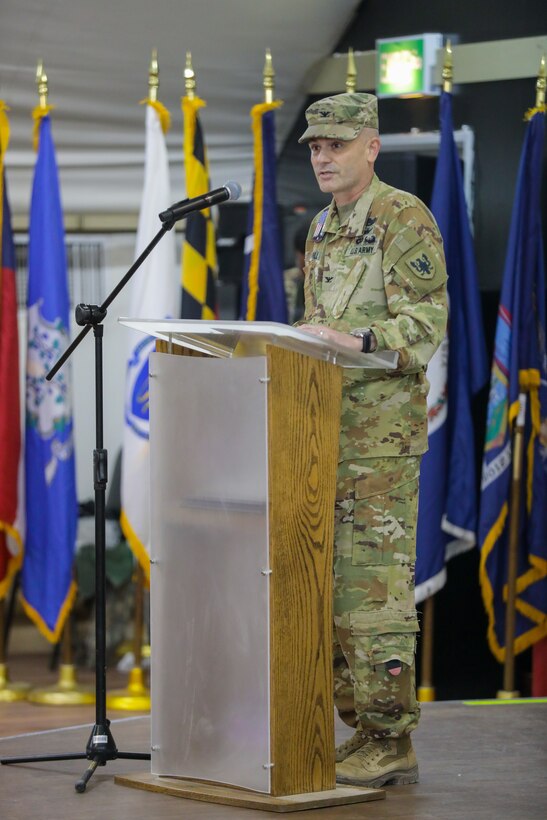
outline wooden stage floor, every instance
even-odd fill
[[[421,723],[413,738],[419,759],[421,780],[417,786],[388,787],[385,801],[299,812],[292,816],[304,818],[312,815],[320,820],[367,818],[451,820],[544,820],[547,816],[547,703],[527,702],[522,704],[472,705],[452,701],[424,705]],[[44,820],[95,820],[100,817],[115,820],[161,820],[184,817],[188,820],[255,819],[276,816],[268,812],[203,803],[127,788],[114,783],[115,774],[149,771],[149,761],[114,760],[95,772],[84,795],[75,793],[74,784],[86,767],[86,760],[70,760],[0,767],[0,817],[12,820],[29,820],[35,817]],[[0,757],[48,754],[83,753],[94,719],[94,707],[53,707],[24,703],[0,705]],[[149,715],[110,713],[112,734],[120,751],[145,752],[149,750]],[[337,727],[338,738],[348,733],[347,727]]]

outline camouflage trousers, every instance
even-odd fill
[[[416,533],[420,456],[348,460],[338,465],[334,557],[334,685],[335,703],[342,719],[351,726],[359,726],[365,735],[374,738],[393,738],[410,733],[417,725],[420,711],[415,692],[415,658],[416,634],[419,629],[414,602]]]

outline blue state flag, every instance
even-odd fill
[[[241,319],[287,323],[288,318],[283,276],[283,254],[276,193],[275,116],[275,110],[281,103],[277,101],[272,103],[263,103],[253,107],[251,115],[254,145],[254,172],[253,199],[249,211],[249,219],[245,249],[241,313]]]
[[[77,509],[70,364],[66,363],[51,381],[46,380],[46,375],[69,344],[69,298],[63,222],[57,169],[49,115],[44,113],[39,123],[39,144],[32,191],[29,234],[28,326],[27,335],[25,457],[26,530],[22,575],[23,607],[44,636],[53,643],[58,640],[74,599],[76,587],[72,577],[77,527]]]
[[[547,370],[544,262],[541,213],[541,186],[545,128],[545,107],[531,111],[521,156],[498,313],[492,368],[482,475],[479,541],[481,551],[480,578],[483,600],[488,617],[488,641],[492,652],[501,663],[505,660],[505,638],[511,482],[512,472],[512,435],[517,417],[524,417],[524,445],[518,537],[518,566],[516,588],[516,620],[513,652],[519,653],[547,635]]]
[[[443,92],[440,102],[441,141],[434,182],[431,207],[443,238],[448,276],[449,316],[447,335],[430,363],[427,373],[431,386],[428,402],[428,433],[429,449],[423,458],[421,470],[417,539],[416,601],[424,600],[444,585],[446,574],[446,563],[449,558],[475,545],[478,513],[472,404],[473,397],[488,381],[488,368],[473,243],[464,193],[461,167],[453,131],[451,93]]]

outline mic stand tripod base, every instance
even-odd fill
[[[7,664],[0,662],[0,703],[5,703],[26,700],[31,687],[29,683],[20,682],[10,683]]]
[[[140,711],[150,711],[151,705],[149,689],[144,685],[143,678],[143,671],[141,667],[134,667],[129,674],[128,688],[124,689],[114,690],[108,694],[106,702],[108,707],[114,709]]]
[[[57,683],[47,687],[32,690],[28,695],[28,700],[37,704],[61,706],[62,705],[82,705],[95,703],[95,694],[92,689],[78,684],[76,680],[75,668],[73,664],[61,664],[59,668],[59,678]]]

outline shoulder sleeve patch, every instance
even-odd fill
[[[419,299],[443,285],[447,279],[446,269],[442,252],[425,241],[421,241],[398,259],[392,270],[393,279],[401,284],[415,299]]]
[[[425,280],[433,278],[435,273],[435,263],[431,254],[428,254],[425,250],[419,249],[418,251],[405,257],[405,263],[409,268],[411,273]]]

